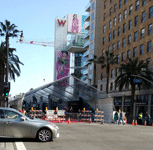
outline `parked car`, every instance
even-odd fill
[[[54,124],[44,120],[38,119],[31,119],[18,111],[12,108],[6,108],[0,107],[0,137],[19,138],[36,138],[40,141],[44,142],[52,140],[59,137],[59,127]]]

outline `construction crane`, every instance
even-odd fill
[[[19,39],[15,42],[22,44],[22,43],[26,44],[39,45],[46,47],[54,47],[54,41],[48,42],[37,41],[29,40],[24,40],[23,31],[21,31],[20,39]],[[66,42],[70,42],[72,40],[69,40]]]

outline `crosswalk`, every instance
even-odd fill
[[[0,150],[27,150],[26,147],[25,147],[23,142],[15,142],[15,147],[13,143],[14,142],[0,142]]]

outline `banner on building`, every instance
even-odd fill
[[[70,14],[68,14],[68,32],[75,33],[83,33],[87,32],[85,29],[85,24],[86,26],[87,22],[85,22],[86,16],[84,15]]]
[[[70,56],[68,51],[57,51],[56,54],[56,58],[57,56],[56,61],[56,80],[60,79],[61,78],[65,77],[69,75],[70,65]]]

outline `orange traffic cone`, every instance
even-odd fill
[[[152,125],[153,127],[153,122]]]
[[[91,118],[89,119],[89,123],[92,123]]]
[[[134,118],[132,124],[133,126],[134,124]]]
[[[103,121],[102,119],[101,124],[104,124],[104,120]]]
[[[125,119],[125,124],[127,124],[127,119]]]
[[[58,121],[59,124],[61,119],[61,118],[59,118]]]
[[[68,120],[68,124],[71,124],[70,119],[69,117]]]
[[[144,126],[146,126],[147,122],[145,120]]]
[[[137,120],[135,120],[135,126],[137,126]]]

